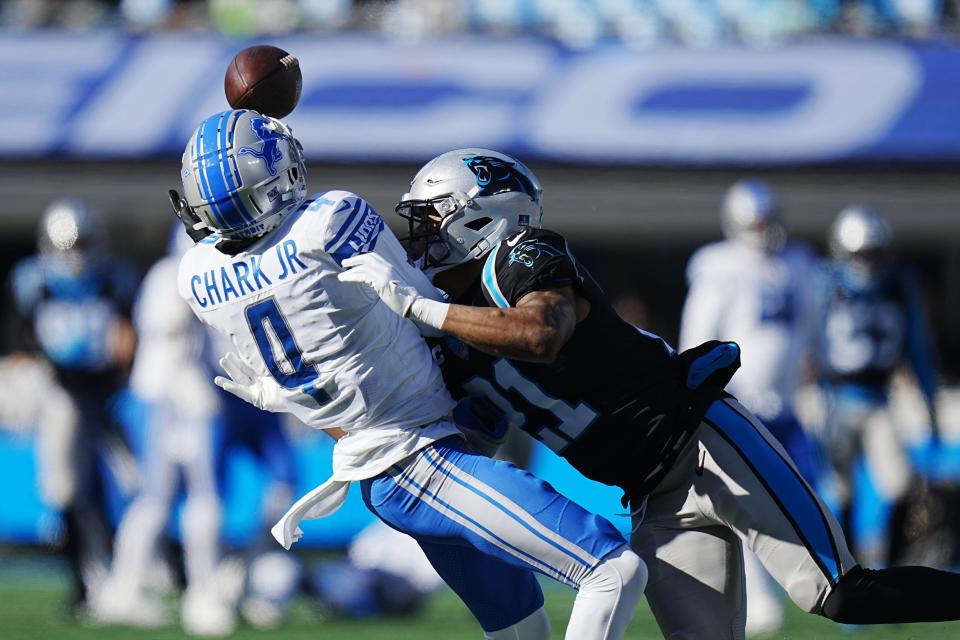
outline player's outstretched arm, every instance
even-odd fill
[[[553,362],[560,350],[572,336],[577,323],[576,298],[572,285],[555,289],[531,292],[524,297],[512,308],[477,307],[455,304],[449,305],[441,330],[455,336],[484,351],[501,357],[538,362]]]
[[[576,298],[572,285],[528,293],[513,308],[478,307],[444,303],[424,297],[381,257],[373,254],[363,254],[342,261],[346,271],[337,276],[341,281],[367,284],[396,313],[459,338],[486,352],[503,357],[538,362],[552,362],[559,351],[572,335],[577,323]]]

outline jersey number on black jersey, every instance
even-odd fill
[[[461,385],[467,394],[485,396],[503,411],[510,425],[525,431],[548,446],[553,451],[559,454],[584,433],[597,417],[597,413],[584,402],[574,406],[562,400],[549,395],[533,382],[525,377],[510,363],[503,359],[497,359],[493,365],[493,381],[476,375]]]

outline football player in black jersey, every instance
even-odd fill
[[[541,228],[540,185],[531,171],[515,159],[495,151],[473,148],[444,153],[421,168],[396,210],[411,223],[410,252],[447,298],[434,291],[418,291],[388,264],[373,253],[348,259],[342,280],[368,283],[389,307],[418,324],[425,336],[434,336],[446,384],[457,397],[476,397],[477,414],[497,412],[568,460],[587,477],[621,488],[634,516],[633,545],[649,567],[648,600],[665,637],[742,639],[745,607],[741,538],[801,609],[849,624],[960,620],[960,575],[921,567],[903,567],[874,571],[861,568],[848,551],[839,525],[768,430],[723,389],[739,364],[739,348],[733,343],[711,342],[678,354],[659,337],[640,331],[619,318],[561,235]]]

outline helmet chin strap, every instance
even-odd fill
[[[498,243],[505,237],[504,232],[508,224],[506,220],[499,220],[496,224],[495,228],[486,236],[481,239],[470,251],[468,254],[472,259],[479,259],[485,255]],[[492,236],[495,240],[491,241]]]

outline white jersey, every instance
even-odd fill
[[[338,281],[343,259],[370,250],[417,277],[398,241],[376,212],[363,199],[346,191],[331,191],[308,198],[300,208],[285,218],[279,227],[236,255],[226,255],[213,246],[219,237],[211,236],[190,249],[181,261],[178,279],[180,292],[202,321],[228,337],[233,349],[262,376],[272,376],[285,390],[286,410],[311,428],[342,428],[348,433],[334,447],[333,478],[345,482],[371,477],[433,441],[459,432],[447,419],[454,405],[428,348],[413,324],[393,313],[371,290],[359,284]]]
[[[681,350],[712,339],[736,341],[742,348],[742,365],[727,388],[746,406],[763,418],[772,419],[784,412],[792,411],[793,397],[799,384],[804,360],[811,352],[816,333],[813,277],[814,255],[803,245],[792,243],[776,254],[767,254],[735,241],[726,241],[703,246],[691,258],[687,271],[689,290],[683,311],[680,338]]]
[[[137,349],[130,378],[131,389],[139,397],[146,401],[157,404],[170,403],[180,411],[200,420],[211,419],[218,409],[217,395],[207,361],[197,355],[204,351],[206,330],[192,314],[190,308],[178,294],[177,277],[179,260],[178,256],[166,256],[152,266],[142,282],[134,309],[134,322],[138,338]]]

